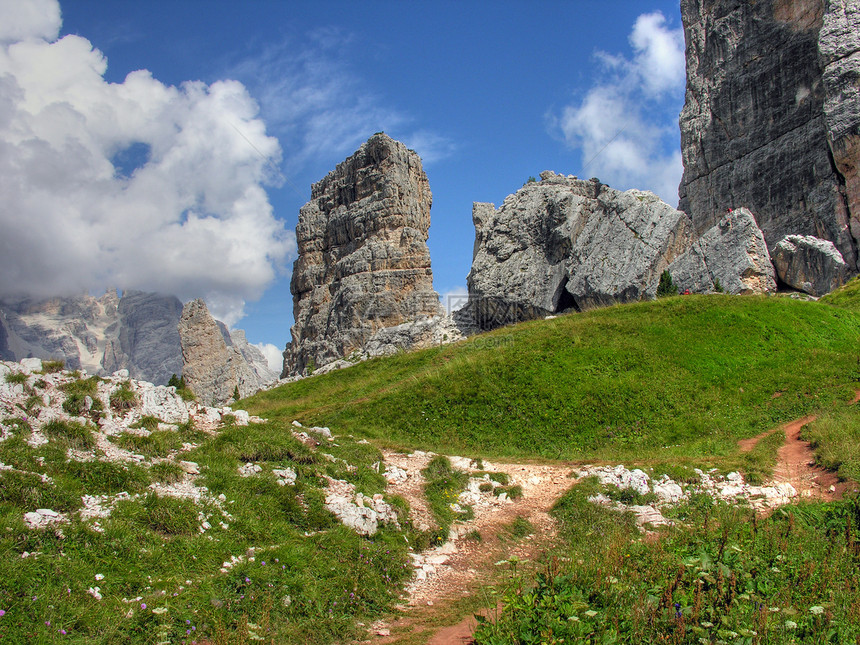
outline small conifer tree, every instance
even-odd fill
[[[661,275],[656,294],[658,298],[669,296],[678,295],[678,288],[674,283],[668,270],[664,270]]]

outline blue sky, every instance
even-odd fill
[[[217,315],[246,330],[249,340],[284,348],[293,320],[289,281],[295,250],[293,232],[301,205],[310,197],[310,186],[380,129],[421,154],[433,194],[430,246],[436,290],[442,294],[464,288],[473,247],[472,201],[500,202],[544,169],[600,179],[614,187],[651,189],[675,206],[681,169],[677,118],[683,102],[683,47],[678,0],[435,2],[274,2],[75,0],[50,0],[0,0],[0,77],[13,79],[0,115],[0,170],[33,188],[11,199],[17,213],[26,212],[32,229],[12,218],[12,205],[2,215],[17,273],[0,290],[25,289],[42,295],[84,289],[95,292],[108,286],[172,291],[184,299],[203,296]],[[46,176],[34,139],[70,162]]]

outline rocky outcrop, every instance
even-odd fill
[[[731,294],[743,294],[772,292],[776,290],[775,273],[762,232],[758,227],[752,212],[742,207],[725,215],[718,224],[708,230],[693,244],[691,248],[672,263],[668,269],[675,283],[682,292],[688,290],[693,293],[708,293],[720,289]]]
[[[63,360],[69,369],[83,369],[96,374],[108,374],[120,369],[128,369],[131,377],[165,385],[172,374],[181,372],[182,365],[177,326],[182,307],[181,302],[172,296],[128,290],[120,298],[114,289],[99,298],[88,296],[54,298],[40,301],[28,299],[0,301],[0,355],[5,360],[19,360],[26,357]]]
[[[775,245],[772,259],[780,280],[789,286],[803,291],[817,297],[824,295],[845,283],[849,275],[848,267],[843,258],[832,242],[809,236],[788,236]]]
[[[234,346],[227,330],[212,318],[204,301],[197,298],[184,306],[178,328],[181,344],[183,363],[182,374],[187,386],[203,404],[221,405],[235,399],[237,390],[240,397],[250,396],[273,379],[261,380],[257,372],[251,368],[239,348]]]
[[[284,353],[284,377],[303,373],[358,352],[378,330],[441,314],[438,294],[433,290],[429,251],[426,243],[430,223],[431,191],[418,154],[381,133],[373,136],[332,172],[312,186],[311,200],[301,208],[296,231],[299,255],[295,263],[291,283],[295,323],[291,329],[292,339]]]
[[[727,209],[745,205],[753,211],[770,249],[788,234],[811,235],[832,241],[853,273],[860,267],[860,174],[860,2],[856,0],[761,0],[755,3],[732,0],[681,0],[686,43],[687,77],[686,103],[680,118],[684,174],[680,189],[680,208],[691,216],[698,235],[721,220]]]
[[[587,181],[546,171],[541,174],[541,182],[531,182],[505,200],[498,210],[491,204],[475,203],[472,210],[476,236],[472,268],[468,278],[469,304],[460,317],[472,317],[478,329],[488,329],[505,324],[568,310],[579,310],[654,297],[661,272],[691,246],[693,235],[690,219],[651,193],[632,190],[620,192],[593,180]]]

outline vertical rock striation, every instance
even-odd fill
[[[295,323],[291,329],[292,339],[284,353],[284,377],[303,373],[361,350],[375,332],[413,320],[441,314],[438,295],[433,289],[429,251],[426,243],[430,224],[431,191],[418,154],[381,133],[373,136],[352,155],[312,187],[311,200],[301,208],[296,231],[299,255],[295,263],[291,283]]]
[[[686,102],[680,118],[684,174],[680,188],[680,209],[690,214],[698,236],[720,221],[728,208],[746,206],[753,212],[771,250],[787,234],[811,235],[832,241],[854,273],[858,269],[860,238],[860,88],[860,0],[760,0],[752,3],[735,0],[682,0],[681,8],[686,40],[687,82]]]
[[[265,384],[245,358],[239,348],[234,345],[225,327],[213,319],[202,299],[190,301],[184,306],[178,328],[181,341],[183,364],[182,374],[187,386],[204,405],[221,405],[232,400],[237,389],[241,398],[254,393]]]
[[[0,355],[6,360],[18,360],[29,357],[64,360],[68,369],[84,369],[93,374],[109,374],[120,369],[128,369],[133,378],[165,385],[172,374],[181,372],[182,364],[177,326],[183,305],[176,297],[130,290],[125,291],[121,299],[115,290],[108,290],[100,299],[88,295],[40,300],[24,299],[6,299],[0,303]]]

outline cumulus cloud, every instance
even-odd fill
[[[231,326],[242,316],[245,300],[257,299],[295,249],[295,237],[275,218],[263,185],[274,176],[282,153],[277,139],[267,135],[257,104],[238,81],[188,82],[178,87],[164,85],[145,70],[131,72],[121,84],[105,82],[106,59],[87,39],[72,35],[57,39],[61,15],[56,1],[0,2],[0,114],[0,191],[4,202],[0,210],[0,295],[58,295],[115,286],[173,293],[183,299],[204,296],[215,316]]]
[[[652,190],[673,206],[677,203],[682,167],[679,140],[678,115],[683,102],[685,78],[684,40],[682,28],[670,28],[664,16],[658,12],[640,15],[633,27],[629,39],[633,52],[632,58],[599,51],[596,57],[602,69],[602,80],[591,88],[578,102],[565,108],[560,115],[550,115],[551,124],[559,129],[567,143],[581,151],[583,167],[580,174],[594,176],[619,189],[636,188]]]
[[[283,368],[283,349],[280,349],[273,344],[260,342],[253,345],[260,350],[266,359],[270,369],[278,374],[280,374]]]

